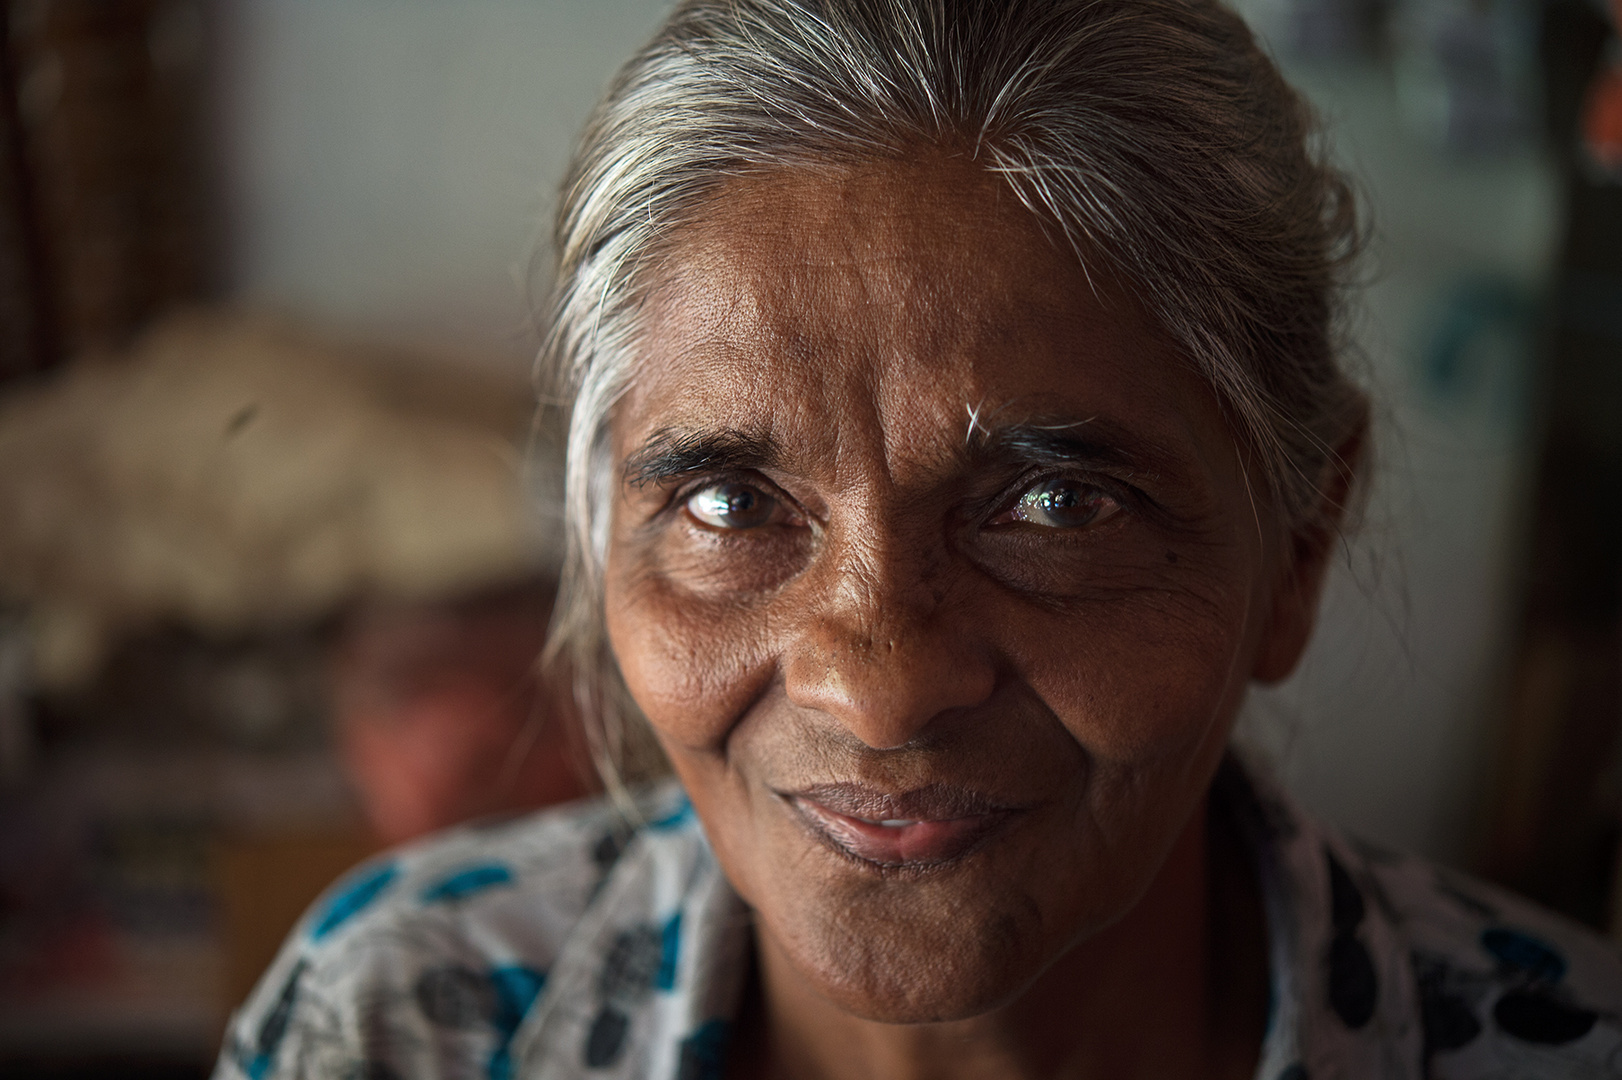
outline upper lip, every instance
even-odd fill
[[[870,822],[909,820],[914,821],[943,821],[1002,814],[1022,807],[995,799],[969,788],[947,784],[929,784],[895,794],[859,783],[837,782],[813,785],[782,793],[787,797],[812,802],[836,813]]]

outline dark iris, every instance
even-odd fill
[[[688,499],[688,509],[698,520],[711,527],[727,529],[747,529],[765,524],[769,521],[776,506],[776,501],[753,486],[741,483],[731,482],[712,485],[697,492]]]
[[[1016,512],[1016,518],[1031,523],[1060,528],[1076,528],[1092,523],[1109,504],[1109,498],[1095,488],[1071,481],[1058,480],[1046,482],[1031,489],[1022,498]]]

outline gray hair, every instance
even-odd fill
[[[1360,243],[1355,202],[1344,179],[1325,163],[1309,111],[1234,13],[1213,0],[689,0],[678,5],[658,35],[624,67],[592,117],[565,180],[554,235],[558,263],[551,333],[542,359],[554,394],[568,405],[566,486],[567,556],[552,648],[570,660],[596,761],[611,791],[623,795],[622,778],[656,771],[660,758],[618,674],[603,623],[603,576],[615,477],[608,435],[611,413],[635,369],[639,308],[675,235],[702,217],[721,184],[742,174],[817,164],[893,159],[927,145],[963,146],[1083,258],[1125,280],[1212,388],[1288,530],[1319,527],[1320,488],[1333,469],[1351,470],[1333,451],[1361,431],[1367,404],[1338,364],[1337,325],[1346,268]]]

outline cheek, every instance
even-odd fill
[[[1227,725],[1243,691],[1258,633],[1248,575],[1234,574],[1214,583],[1191,566],[1161,574],[1155,585],[1106,600],[1085,601],[1053,616],[1033,618],[1020,636],[1018,663],[1036,694],[1042,698],[1098,767],[1184,757]]]
[[[610,644],[631,695],[668,748],[696,752],[720,752],[733,725],[769,679],[770,669],[765,641],[765,620],[760,612],[702,598],[674,585],[665,574],[640,566],[635,554],[622,549],[610,553],[606,581],[606,613]]]

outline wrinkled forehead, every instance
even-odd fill
[[[675,241],[663,281],[687,289],[702,284],[702,276],[725,270],[777,301],[777,310],[791,310],[798,290],[807,286],[850,289],[849,303],[917,304],[945,298],[939,290],[986,300],[1010,291],[1027,292],[1033,283],[1048,280],[1060,294],[1081,264],[1055,246],[1006,181],[972,163],[948,155],[912,162],[884,162],[848,167],[825,165],[781,169],[739,177],[724,185]],[[1009,273],[1034,261],[1066,271],[1064,284],[1045,275]],[[1019,261],[1005,266],[997,255],[1015,253]]]
[[[1091,284],[1078,259],[1054,244],[1006,182],[966,160],[933,156],[921,162],[788,169],[737,179],[723,188],[696,223],[686,228],[663,261],[650,328],[655,336],[722,339],[744,334],[804,353],[865,352],[871,360],[941,363],[988,337],[1019,335],[1044,319],[1073,308]]]
[[[1175,407],[1159,418],[1143,415],[1189,394],[1200,395],[1173,344],[1102,267],[1085,265],[1045,229],[1004,180],[964,159],[937,158],[859,168],[789,170],[735,180],[668,249],[647,306],[638,364],[624,407],[634,426],[734,426],[789,443],[863,421],[886,440],[921,451],[929,440],[960,444],[978,417],[994,414],[1013,421],[1120,413],[1152,428],[1178,422]]]

